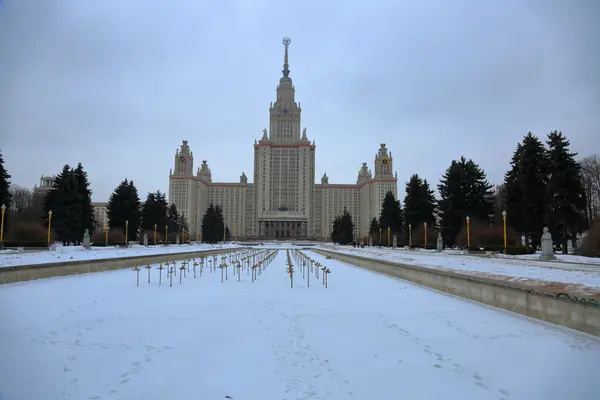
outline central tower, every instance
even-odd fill
[[[276,92],[276,100],[269,106],[269,130],[265,129],[260,141],[255,144],[255,160],[254,171],[255,195],[256,235],[266,237],[276,237],[289,238],[308,237],[314,235],[314,181],[315,145],[310,143],[306,135],[306,129],[301,130],[301,109],[295,100],[295,89],[290,78],[289,61],[289,47],[291,40],[287,37],[282,40],[284,47],[284,60],[282,73]]]
[[[301,129],[301,109],[295,101],[295,89],[293,85],[292,80],[289,76],[288,51],[291,40],[286,37],[282,42],[285,48],[284,55],[284,61],[282,73],[276,92],[276,101],[270,105],[270,138],[273,143],[292,143],[296,142],[300,139]]]

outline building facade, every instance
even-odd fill
[[[107,208],[108,202],[92,202],[92,206],[94,211],[95,224],[95,228],[94,228],[96,232],[100,231],[104,231],[108,225],[109,222],[107,214]]]
[[[234,238],[300,238],[325,239],[330,237],[334,219],[346,209],[352,216],[357,237],[367,236],[371,219],[379,217],[385,194],[390,190],[397,199],[397,175],[393,174],[393,159],[385,144],[381,144],[374,161],[374,174],[365,163],[359,168],[356,184],[330,184],[326,173],[321,179],[321,184],[316,184],[315,177],[316,144],[308,139],[306,128],[302,128],[300,103],[295,102],[295,88],[289,75],[288,52],[290,40],[284,38],[284,62],[275,100],[269,107],[269,129],[264,129],[261,138],[254,143],[254,167],[253,182],[249,184],[246,174],[242,173],[238,182],[232,183],[213,182],[207,161],[203,159],[194,176],[194,157],[186,139],[175,153],[174,167],[169,174],[169,201],[177,206],[187,219],[192,234],[201,230],[202,218],[209,204],[219,205],[223,210],[225,223]]]
[[[47,192],[53,188],[55,180],[56,180],[56,176],[46,176],[42,175],[40,178],[40,184],[41,185],[37,186],[34,185],[34,190],[33,188],[34,193],[41,193],[45,195]]]

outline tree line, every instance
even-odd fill
[[[179,237],[180,243],[186,243],[197,238],[196,232],[190,232],[186,216],[178,210],[175,204],[169,204],[165,194],[159,190],[147,194],[145,201],[141,201],[138,191],[133,181],[126,179],[120,182],[109,197],[106,209],[106,226],[99,226],[100,221],[96,221],[91,198],[92,192],[86,171],[81,163],[74,168],[66,164],[55,178],[52,189],[45,192],[33,190],[16,185],[11,185],[9,175],[4,165],[4,160],[0,152],[0,203],[5,205],[3,244],[18,246],[46,247],[48,227],[51,226],[51,240],[61,242],[65,245],[81,244],[85,231],[90,232],[93,245],[120,245],[130,241],[139,240],[141,244],[145,235],[149,245],[156,244],[175,243]],[[202,242],[214,243],[232,238],[229,229],[225,224],[221,206],[210,204],[205,213],[201,227]]]
[[[600,157],[595,155],[578,162],[575,154],[569,150],[570,142],[561,132],[553,131],[548,134],[545,143],[529,132],[516,147],[502,185],[495,188],[488,181],[485,173],[477,163],[464,157],[452,161],[437,185],[439,196],[437,200],[428,182],[415,173],[406,184],[403,208],[390,191],[386,194],[379,218],[375,218],[370,222],[369,233],[374,244],[389,245],[387,231],[396,236],[399,245],[409,244],[424,247],[435,247],[437,235],[441,233],[445,246],[467,246],[497,250],[503,248],[503,212],[506,211],[507,235],[507,246],[517,251],[527,252],[538,247],[543,228],[548,227],[563,251],[567,252],[567,240],[572,239],[575,244],[576,234],[587,229],[600,212]],[[332,240],[339,243],[348,243],[349,233],[355,228],[350,215],[345,212],[334,221]],[[469,243],[467,243],[467,217],[469,221]],[[521,246],[521,235],[526,239],[526,246]]]
[[[48,242],[47,232],[50,226],[52,242],[61,242],[65,245],[81,244],[86,229],[92,236],[92,241],[97,245],[107,245],[125,244],[126,240],[142,240],[145,233],[148,238],[148,243],[153,245],[156,231],[156,243],[174,242],[179,234],[182,241],[189,241],[187,221],[174,204],[169,205],[165,194],[159,191],[148,193],[144,203],[141,203],[135,183],[126,179],[117,186],[111,195],[107,204],[107,226],[97,226],[91,198],[92,193],[88,176],[81,163],[74,168],[66,164],[56,177],[50,191],[38,191],[10,184],[10,177],[4,165],[4,161],[0,152],[0,203],[5,205],[3,245],[45,247]]]
[[[406,184],[403,205],[390,193],[386,194],[379,217],[370,221],[369,234],[374,244],[388,244],[387,231],[396,236],[399,245],[410,244],[414,246],[435,247],[437,235],[441,233],[445,246],[503,247],[503,210],[507,213],[509,247],[520,247],[521,235],[525,236],[527,247],[537,248],[543,227],[547,226],[563,250],[567,252],[567,241],[588,228],[600,212],[600,158],[597,154],[577,162],[568,140],[560,131],[548,133],[545,142],[529,132],[516,147],[502,184],[494,188],[488,181],[485,172],[473,160],[462,157],[451,162],[437,186],[439,198],[435,198],[429,183],[415,173]],[[84,230],[103,232],[104,227],[96,227],[89,180],[81,163],[74,167],[66,165],[57,177],[52,190],[45,196],[12,184],[0,151],[0,205],[5,204],[4,241],[47,243],[46,233],[51,211],[52,237],[66,244],[81,242]],[[177,235],[188,232],[186,216],[180,214],[175,205],[169,205],[164,194],[160,192],[149,193],[142,205],[133,181],[124,180],[115,189],[108,201],[109,243],[124,242],[125,229],[133,240],[147,234],[150,243],[154,242],[155,225],[158,242],[174,242]],[[211,204],[204,214],[201,232],[204,241],[217,242],[230,237],[220,206]],[[345,243],[354,240],[354,226],[351,215],[346,210],[334,220],[332,240]],[[466,243],[466,218],[470,220],[470,243]],[[98,236],[93,238],[95,242],[107,241]]]
[[[184,214],[179,212],[175,204],[169,204],[164,193],[159,190],[147,194],[145,201],[141,202],[136,186],[132,180],[124,179],[115,189],[109,198],[107,205],[107,217],[108,231],[103,227],[97,227],[93,242],[113,244],[121,243],[125,240],[139,240],[142,244],[145,235],[149,245],[156,244],[175,243],[179,237],[180,243],[190,242],[190,234],[187,220]],[[109,239],[105,240],[107,232]]]

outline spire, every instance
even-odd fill
[[[288,62],[288,48],[291,42],[291,41],[288,37],[284,37],[282,41],[282,42],[285,47],[284,63],[282,72],[284,78],[288,78],[290,72]]]

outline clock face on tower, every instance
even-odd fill
[[[383,158],[382,161],[382,165],[387,166],[389,162],[390,161],[386,158]]]
[[[183,156],[181,156],[180,159],[181,162],[185,161],[185,157]]]
[[[287,108],[284,108],[283,111],[284,114],[287,114],[288,110]]]

